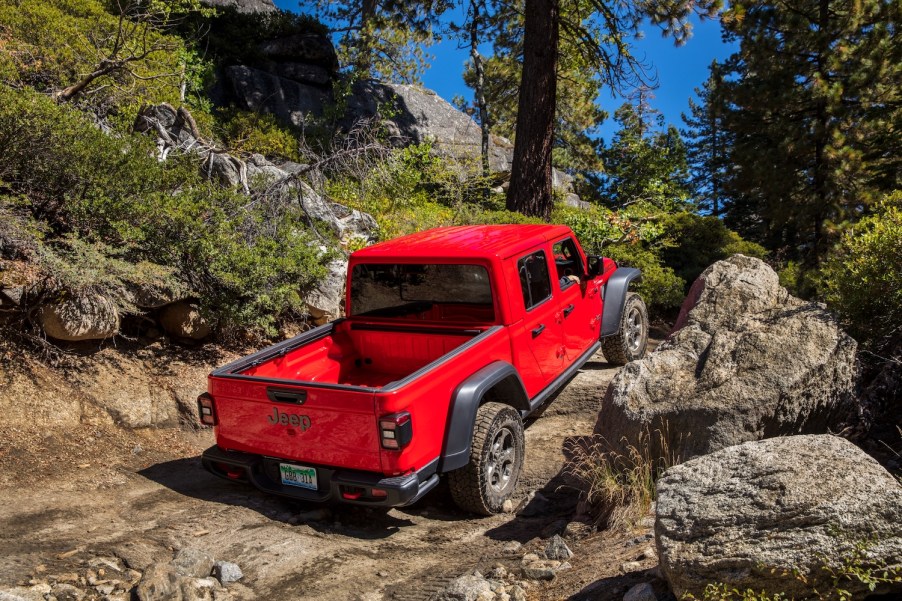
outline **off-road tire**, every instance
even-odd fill
[[[644,302],[639,295],[633,292],[628,292],[620,319],[617,334],[601,338],[602,351],[608,362],[615,365],[624,365],[629,362],[644,357],[647,348],[648,332],[649,328],[647,310]]]
[[[482,515],[491,515],[502,511],[504,501],[512,497],[523,465],[525,450],[523,424],[518,411],[508,405],[490,401],[478,407],[471,443],[471,452],[469,464],[447,474],[452,498],[460,509]]]

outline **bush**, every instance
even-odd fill
[[[49,292],[78,288],[103,290],[125,308],[129,301],[121,290],[146,278],[148,264],[160,266],[155,275],[170,274],[180,286],[202,299],[203,307],[227,329],[273,334],[279,317],[302,311],[301,293],[325,273],[322,265],[327,259],[306,229],[304,216],[289,203],[253,202],[247,197],[202,179],[193,156],[176,156],[161,164],[152,157],[152,141],[141,136],[108,136],[98,129],[88,116],[68,105],[58,105],[39,93],[0,88],[0,141],[6,153],[0,172],[6,194],[0,197],[0,242],[6,255],[26,255],[42,269],[50,284]]]
[[[301,160],[299,149],[300,132],[282,125],[273,115],[232,109],[219,112],[216,133],[229,150],[247,154],[258,153],[267,157],[279,157],[297,162]]]
[[[709,266],[717,261],[738,253],[762,259],[766,256],[766,250],[759,244],[742,239],[740,235],[727,228],[720,219],[712,216],[703,216],[693,213],[683,212],[665,216],[662,224],[669,242],[661,248],[660,256],[664,264],[689,285]]]
[[[845,233],[824,264],[819,279],[823,294],[830,306],[839,313],[848,326],[851,333],[867,345],[878,348],[892,337],[902,332],[902,190],[887,196],[873,207],[871,214],[854,225]]]

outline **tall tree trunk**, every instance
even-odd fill
[[[829,201],[827,188],[828,168],[827,160],[825,155],[829,136],[829,117],[823,91],[815,101],[814,155],[813,178],[815,208],[812,212],[812,235],[813,239],[809,259],[810,264],[816,267],[824,250],[823,224],[829,209]],[[829,50],[830,0],[819,0],[818,23],[817,35],[818,39],[817,70],[823,84],[827,83],[830,77],[827,63]]]
[[[376,18],[377,4],[377,0],[363,0],[361,4],[359,37],[357,41],[357,53],[355,57],[353,68],[355,72],[363,78],[368,78],[373,76],[372,70],[374,59],[373,55],[374,51],[374,32]]]
[[[553,205],[551,156],[553,143],[556,100],[556,84],[559,30],[559,0],[527,0],[525,8],[524,55],[520,89],[511,180],[506,203],[507,209],[549,221]]]
[[[489,156],[490,146],[490,126],[487,105],[484,92],[484,68],[483,61],[478,49],[481,20],[479,0],[471,0],[472,19],[470,23],[470,52],[473,62],[476,79],[474,90],[476,104],[478,109],[482,133],[481,146],[482,176],[486,181],[483,185],[488,186],[488,178],[490,174]]]

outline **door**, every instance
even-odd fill
[[[601,307],[596,284],[585,277],[586,273],[585,261],[575,242],[570,236],[555,242],[551,248],[554,259],[558,303],[563,321],[563,333],[567,364],[574,362],[599,338],[601,313]]]
[[[520,371],[531,398],[562,372],[566,354],[563,344],[563,332],[560,309],[553,293],[548,257],[545,250],[538,250],[519,258],[516,264],[519,277],[521,296],[525,312],[523,323],[523,330],[514,344],[527,345],[534,358],[537,369]]]

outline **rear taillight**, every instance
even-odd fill
[[[203,425],[212,426],[217,425],[217,420],[213,398],[210,394],[205,392],[199,396],[197,400],[198,406],[198,412],[200,421]]]
[[[382,447],[386,449],[395,450],[400,450],[406,446],[411,442],[413,433],[411,415],[406,412],[402,412],[394,414],[383,416],[379,419],[379,427]]]

